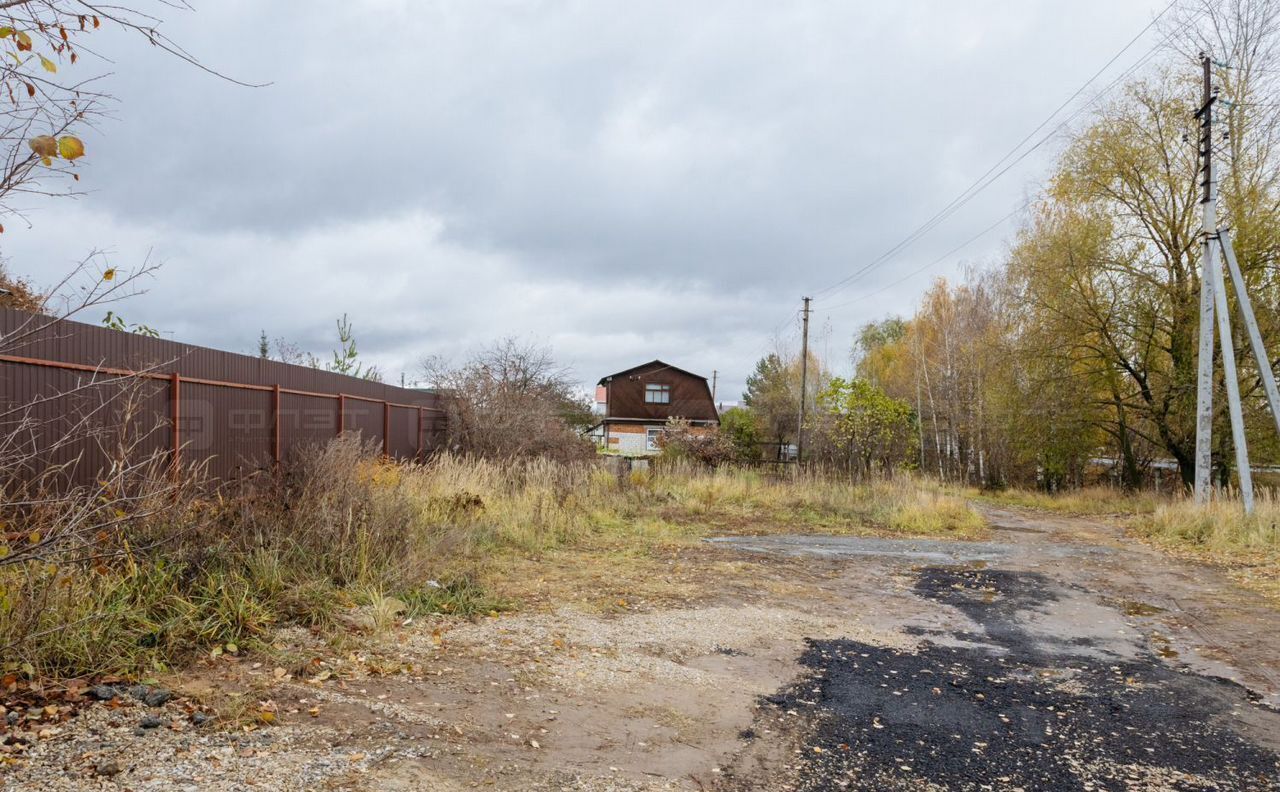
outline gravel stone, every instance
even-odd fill
[[[161,707],[169,701],[172,697],[172,693],[166,689],[160,688],[152,688],[142,699],[147,706],[155,708]]]
[[[106,760],[98,763],[95,767],[95,772],[98,776],[107,777],[113,777],[121,772],[121,767],[115,760]]]

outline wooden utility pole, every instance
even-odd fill
[[[804,445],[804,426],[807,391],[808,340],[809,332],[810,304],[812,298],[803,296],[803,312],[802,349],[800,397],[798,416],[797,441],[797,454],[796,459],[797,463],[802,462]]]
[[[718,370],[713,370],[712,386],[711,387],[712,402],[715,403],[716,399],[718,378]]]

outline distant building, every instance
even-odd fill
[[[595,412],[601,420],[590,432],[598,444],[609,450],[630,455],[659,452],[658,440],[663,427],[670,418],[686,419],[693,427],[714,427],[719,425],[719,415],[706,378],[655,359],[650,362],[603,377],[597,385]]]

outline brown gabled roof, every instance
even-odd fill
[[[647,368],[653,366],[659,366],[664,370],[671,370],[677,372],[706,381],[706,377],[666,363],[656,358],[655,360],[626,369],[603,377],[598,381],[597,385],[603,385],[609,380],[629,374],[640,369]]]

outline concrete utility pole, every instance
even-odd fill
[[[1269,356],[1259,330],[1243,276],[1236,258],[1229,229],[1218,229],[1216,212],[1217,182],[1212,162],[1213,148],[1212,117],[1216,96],[1212,83],[1212,60],[1202,53],[1203,102],[1197,114],[1201,122],[1200,154],[1204,163],[1202,280],[1197,402],[1197,429],[1195,495],[1197,503],[1208,503],[1211,492],[1212,368],[1214,314],[1216,309],[1219,338],[1223,356],[1224,374],[1242,501],[1246,514],[1254,510],[1252,479],[1245,435],[1230,318],[1226,298],[1226,287],[1215,254],[1220,251],[1225,261],[1242,320],[1248,334],[1257,369],[1279,434],[1280,430],[1280,396]]]
[[[1202,249],[1197,386],[1196,438],[1194,498],[1201,505],[1210,500],[1212,449],[1211,445],[1213,414],[1212,398],[1213,386],[1213,345],[1215,301],[1214,292],[1216,263],[1213,239],[1217,232],[1216,205],[1216,189],[1212,164],[1212,108],[1215,98],[1212,89],[1211,61],[1207,55],[1202,53],[1203,82],[1202,103],[1196,114],[1200,121],[1201,129],[1199,154],[1202,162],[1203,181],[1202,214]]]
[[[716,400],[717,387],[718,379],[718,371],[713,369],[713,374],[711,390],[713,404]]]
[[[801,376],[799,413],[797,435],[797,464],[803,459],[804,442],[803,444],[805,411],[807,396],[807,375],[810,305],[812,298],[803,296],[803,318]]]

